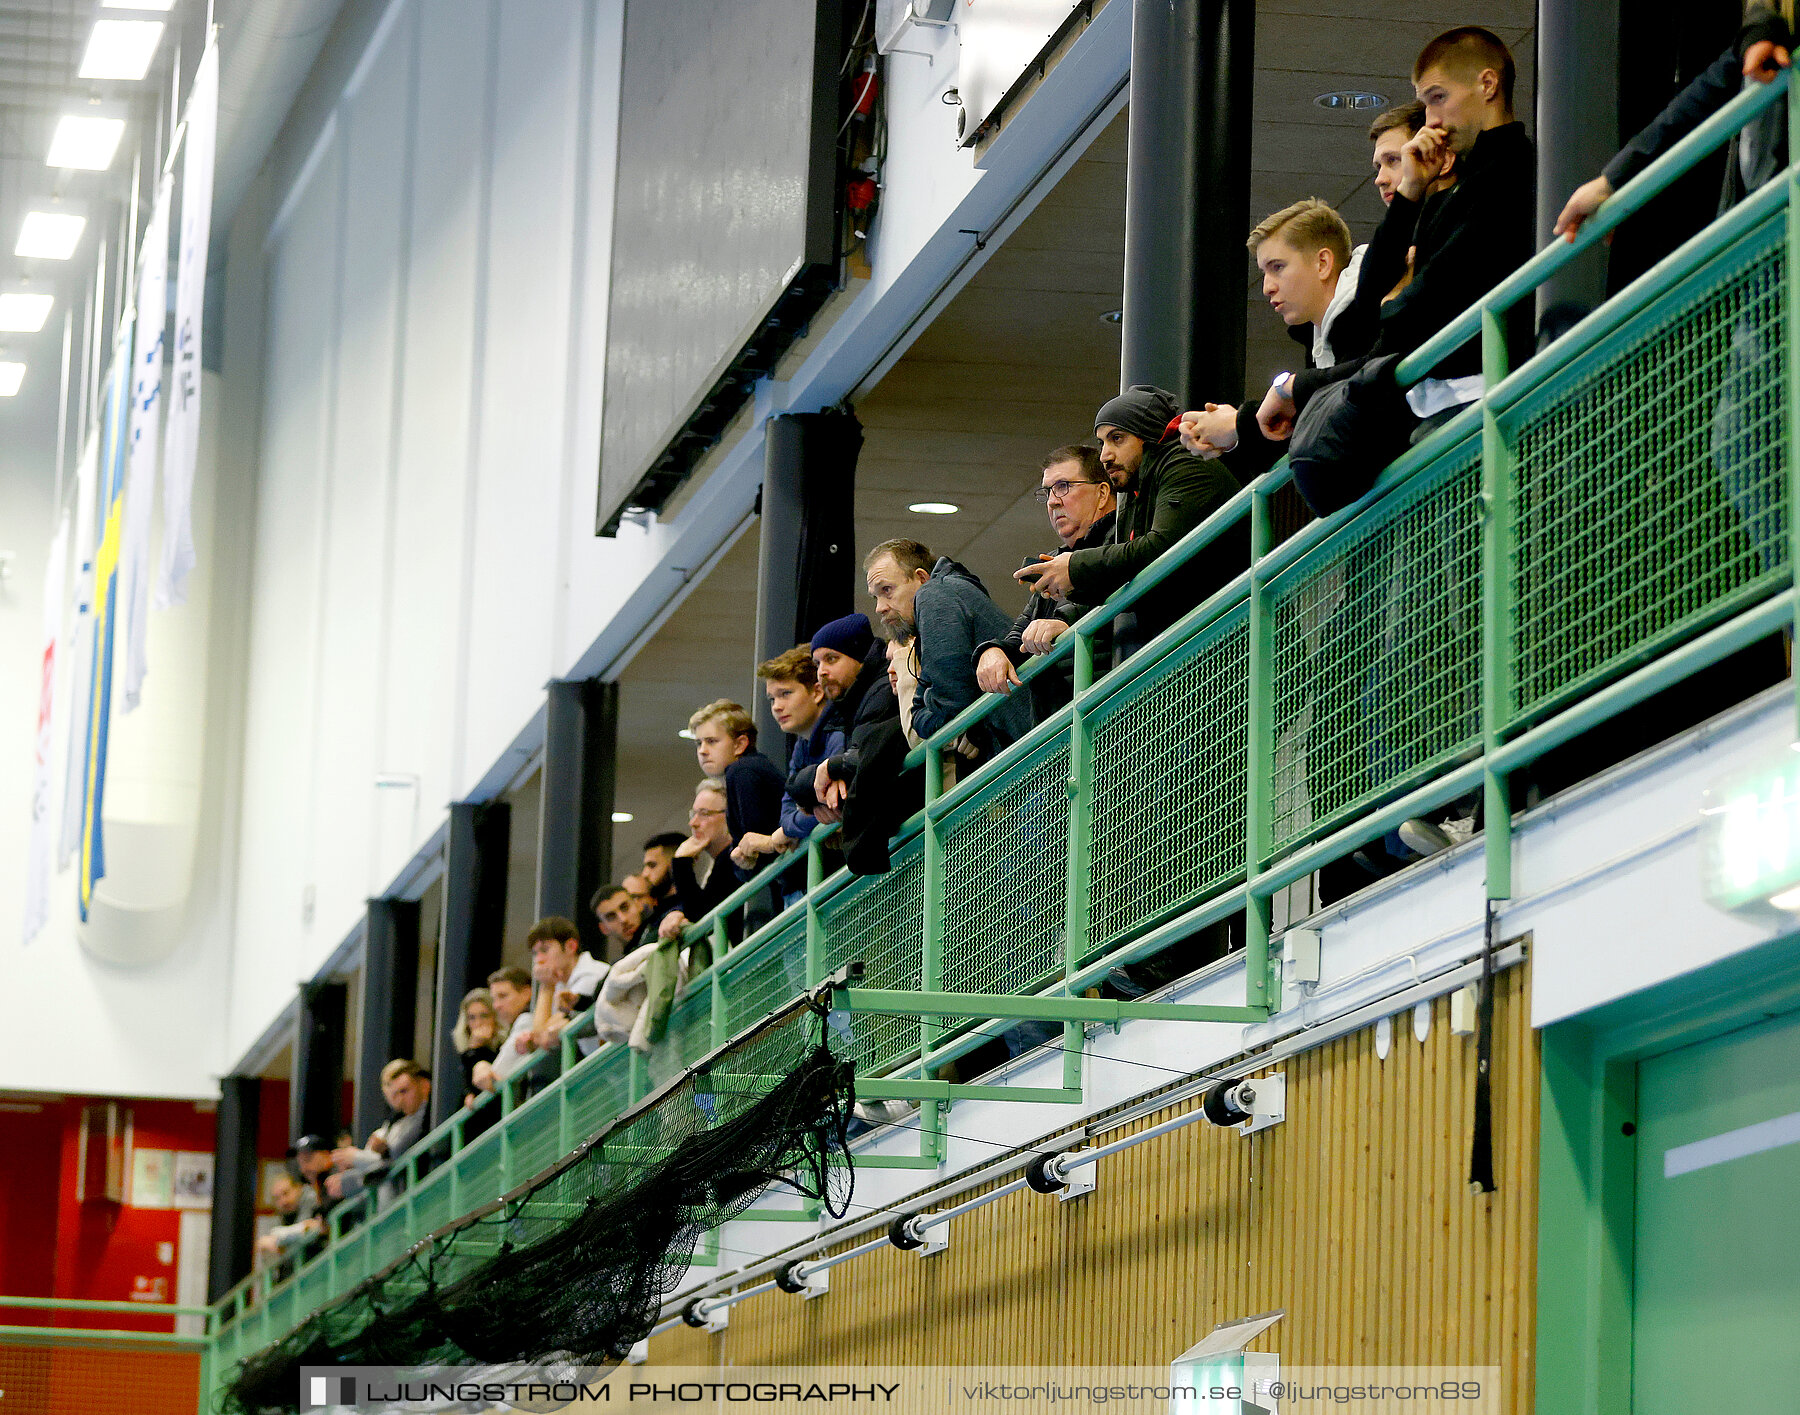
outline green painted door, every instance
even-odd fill
[[[1704,1410],[1728,1410],[1740,1415],[1800,1412],[1800,1016],[1790,1015],[1644,1061],[1640,1066],[1633,1350],[1633,1415],[1685,1415]]]

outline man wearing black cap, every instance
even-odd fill
[[[1173,393],[1140,383],[1103,405],[1096,416],[1095,433],[1101,444],[1100,461],[1120,500],[1109,544],[1045,556],[1042,564],[1015,571],[1015,577],[1040,594],[1097,606],[1236,494],[1238,482],[1218,461],[1205,461],[1183,450],[1177,435],[1181,410]],[[1248,563],[1244,534],[1228,534],[1136,604],[1136,632],[1120,634],[1129,650],[1151,639]]]

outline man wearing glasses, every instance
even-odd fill
[[[702,919],[735,890],[739,881],[724,858],[732,843],[726,820],[726,789],[723,780],[709,776],[698,784],[689,816],[690,835],[675,849],[672,870],[680,907],[666,915],[659,926],[659,936],[667,939],[692,922]]]
[[[1135,385],[1100,407],[1095,424],[1103,470],[1119,499],[1116,517],[1108,543],[1077,551],[1062,551],[1014,573],[1035,591],[1098,606],[1237,493],[1238,483],[1219,461],[1205,461],[1185,451],[1176,436],[1181,411],[1172,392],[1149,385]],[[1148,641],[1229,580],[1248,563],[1247,529],[1220,539],[1137,603],[1134,624],[1119,623],[1120,648],[1129,651]]]
[[[1034,495],[1045,510],[1065,553],[1106,545],[1113,529],[1118,497],[1102,469],[1099,451],[1083,444],[1058,448],[1044,459],[1041,484]],[[984,692],[1009,693],[1021,682],[1016,670],[1030,655],[1046,654],[1069,627],[1092,607],[1038,588],[1004,637],[978,645],[974,652],[977,681]],[[1031,690],[1039,721],[1070,700],[1073,692],[1073,658],[1071,654],[1032,679]]]

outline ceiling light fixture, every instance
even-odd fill
[[[959,505],[953,503],[932,501],[922,501],[909,504],[907,509],[911,512],[918,514],[931,515],[948,515],[958,513],[961,509]]]
[[[42,259],[65,260],[71,258],[81,239],[86,223],[84,216],[64,212],[30,211],[25,216],[15,250],[17,256]]]
[[[1388,96],[1370,91],[1340,90],[1319,94],[1313,101],[1316,106],[1333,111],[1363,112],[1387,107]]]
[[[615,811],[611,813],[611,821],[616,824],[633,822],[635,816],[629,812]]]
[[[41,330],[54,303],[54,297],[49,294],[21,292],[0,293],[0,332],[35,333]]]
[[[9,397],[18,394],[26,368],[26,364],[15,362],[0,362],[0,397]]]
[[[1123,309],[1113,309],[1103,312],[1099,317],[1101,321],[1117,326],[1122,325],[1123,315]]]
[[[101,171],[110,167],[126,126],[122,118],[66,114],[58,121],[45,164],[54,167]]]
[[[693,732],[689,729],[684,727],[678,730],[676,735],[680,738],[691,741],[695,740]]]
[[[165,25],[161,20],[96,20],[79,71],[79,78],[136,81],[145,77],[159,44]]]

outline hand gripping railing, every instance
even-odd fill
[[[909,769],[925,768],[926,806],[901,829],[900,841],[923,837],[922,993],[894,1004],[917,1009],[921,995],[967,1015],[1048,1017],[1066,1023],[1065,1087],[1032,1099],[1078,1098],[1081,1021],[1134,1015],[1131,1008],[1080,995],[1119,963],[1141,958],[1240,910],[1248,914],[1245,1008],[1225,1010],[1239,1020],[1264,1014],[1273,1001],[1270,904],[1278,891],[1419,813],[1481,787],[1486,798],[1487,894],[1501,900],[1512,891],[1508,772],[1795,618],[1796,517],[1786,527],[1789,581],[1742,611],[1603,685],[1573,705],[1521,729],[1509,721],[1509,658],[1512,461],[1500,419],[1517,401],[1734,242],[1786,207],[1785,442],[1788,505],[1800,467],[1800,343],[1800,238],[1795,168],[1745,201],[1516,371],[1507,368],[1503,314],[1786,95],[1791,152],[1800,151],[1794,92],[1785,72],[1771,84],[1753,86],[1620,190],[1584,226],[1577,239],[1541,251],[1400,364],[1399,379],[1408,387],[1469,339],[1482,338],[1485,397],[1393,463],[1361,501],[1274,544],[1269,502],[1291,479],[1285,463],[1247,487],[1020,671],[1023,684],[1073,654],[1074,700],[999,755],[945,791],[940,761],[954,740],[1001,705],[989,694],[959,714],[906,759]],[[1478,432],[1481,440],[1481,696],[1479,753],[1345,821],[1312,830],[1277,855],[1269,813],[1274,752],[1272,584],[1308,557],[1326,552],[1345,529],[1384,516],[1396,493]],[[1247,782],[1242,876],[1182,913],[1094,958],[1089,928],[1088,851],[1093,825],[1093,714],[1101,703],[1248,601]],[[944,938],[944,818],[1002,785],[1010,771],[1065,731],[1069,733],[1068,823],[1062,977],[1038,995],[1044,1006],[940,990],[946,953],[981,942]],[[592,1023],[584,1016],[562,1034],[560,1076],[522,1103],[520,1089],[548,1064],[541,1052],[473,1112],[462,1111],[422,1139],[404,1160],[398,1219],[381,1214],[338,1236],[295,1277],[273,1289],[266,1274],[245,1281],[212,1308],[222,1352],[240,1354],[282,1334],[269,1317],[273,1299],[308,1278],[326,1301],[373,1269],[372,1235],[384,1221],[412,1234],[411,1217],[430,1203],[465,1212],[527,1176],[513,1172],[521,1137],[553,1124],[565,1152],[576,1140],[572,1097],[599,1074],[616,1079],[625,1106],[650,1092],[647,1059],[611,1044],[578,1059],[575,1042]],[[825,906],[854,882],[842,869],[827,875],[822,848],[834,829],[821,825],[799,850],[770,862],[685,935],[713,941],[712,965],[687,987],[709,991],[708,1025],[717,1035],[745,969],[803,920],[805,980],[815,986],[828,972]],[[1239,526],[1247,514],[1251,528],[1251,566],[1098,682],[1092,641],[1113,619]],[[956,1032],[927,1016],[921,1021],[918,1053],[882,1078],[859,1082],[859,1094],[917,1092],[923,1099],[921,1156],[882,1156],[886,1163],[936,1167],[939,1105],[964,1089],[929,1081],[936,1066],[987,1039],[982,1030]],[[727,920],[736,912],[805,861],[805,898],[728,949]],[[489,1132],[465,1143],[466,1126],[498,1105],[500,1118]],[[423,1159],[449,1155],[423,1176]],[[306,1313],[291,1309],[280,1318],[290,1326]],[[859,1001],[855,987],[843,994],[854,1012]]]

